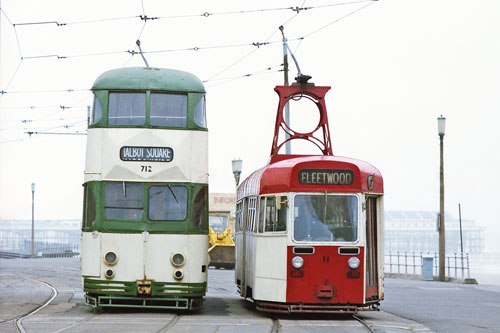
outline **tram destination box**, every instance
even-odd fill
[[[169,147],[143,147],[125,146],[120,148],[120,159],[123,161],[143,161],[166,162],[171,162],[173,159],[173,149]]]

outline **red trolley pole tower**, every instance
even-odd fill
[[[306,140],[313,143],[319,148],[323,155],[333,156],[329,129],[327,112],[324,97],[331,87],[327,86],[316,86],[308,81],[311,77],[307,75],[299,75],[291,86],[276,86],[274,90],[276,91],[280,98],[277,113],[274,136],[271,152],[270,164],[296,155],[279,154],[280,149],[288,142],[297,139]],[[291,100],[297,101],[302,98],[306,98],[314,102],[318,109],[319,115],[319,121],[316,127],[310,132],[303,133],[293,130],[286,122],[284,116],[285,105]],[[280,143],[280,132],[284,140]]]

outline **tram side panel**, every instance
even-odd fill
[[[255,263],[253,267],[255,275],[254,299],[265,301],[278,302],[286,302],[287,298],[286,294],[287,288],[287,261],[287,238],[286,234],[276,234],[271,233],[267,234],[260,234],[256,239],[255,258]]]

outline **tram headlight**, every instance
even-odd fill
[[[170,257],[171,262],[174,266],[179,267],[183,266],[185,262],[185,258],[183,254],[178,252],[173,254],[172,253],[171,259]]]
[[[360,260],[356,257],[350,257],[348,261],[348,265],[351,269],[355,269],[359,267],[360,263]]]
[[[111,266],[115,265],[117,263],[118,257],[116,253],[112,251],[109,251],[105,253],[104,257],[104,261],[106,265]]]
[[[302,267],[304,263],[304,261],[302,257],[297,256],[293,258],[291,263],[294,268],[298,269]]]

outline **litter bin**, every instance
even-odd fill
[[[435,259],[431,256],[426,256],[422,257],[422,276],[423,280],[428,281],[432,281],[433,279],[433,259]]]

